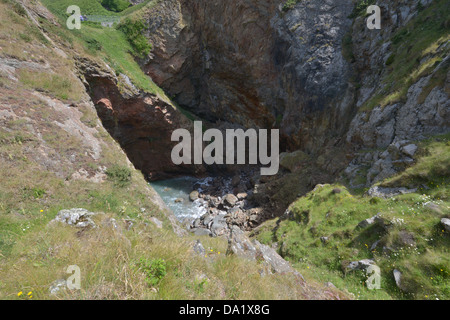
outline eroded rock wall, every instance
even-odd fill
[[[168,178],[179,175],[192,174],[202,174],[204,170],[203,166],[175,165],[171,159],[171,151],[178,142],[171,142],[172,131],[183,128],[193,131],[193,123],[171,104],[157,95],[144,92],[136,88],[124,74],[117,76],[106,66],[101,66],[92,61],[80,59],[77,64],[84,78],[86,86],[104,126],[114,139],[118,141],[130,160],[136,168],[142,171],[147,179],[154,180]]]
[[[340,49],[343,37],[351,27],[352,20],[347,18],[353,8],[352,2],[347,0],[301,2],[290,11],[284,13],[280,1],[263,1],[241,0],[230,3],[218,0],[212,1],[172,0],[165,2],[151,10],[146,17],[150,27],[148,36],[154,47],[151,57],[144,65],[144,70],[181,105],[198,115],[211,121],[222,120],[239,124],[246,127],[280,128],[284,147],[291,149],[302,148],[316,151],[333,137],[342,135],[348,122],[353,100],[352,88],[347,85],[351,68],[343,57]]]

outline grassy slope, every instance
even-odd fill
[[[50,299],[49,287],[54,280],[68,277],[65,271],[69,265],[77,264],[81,270],[81,290],[62,292],[56,298],[135,299],[295,299],[324,297],[320,288],[314,291],[314,285],[301,286],[289,276],[274,275],[261,277],[259,262],[252,262],[224,255],[228,243],[222,239],[201,238],[207,251],[205,258],[192,253],[192,244],[198,237],[187,236],[181,239],[175,235],[166,216],[154,202],[154,191],[149,188],[141,173],[130,167],[125,155],[101,125],[95,111],[82,101],[88,98],[81,83],[73,74],[74,63],[70,55],[75,51],[80,55],[91,55],[94,59],[103,58],[103,54],[123,55],[130,64],[133,59],[124,52],[108,53],[106,44],[109,31],[112,37],[119,37],[114,30],[95,29],[100,35],[91,35],[101,40],[105,36],[105,52],[89,53],[86,44],[65,29],[54,26],[51,21],[40,20],[41,26],[55,43],[69,55],[57,54],[50,41],[45,39],[38,28],[26,17],[26,13],[11,0],[0,0],[0,58],[12,59],[18,66],[12,73],[0,73],[0,228],[0,299]],[[94,219],[99,228],[82,231],[62,225],[48,225],[60,209],[80,207],[99,213]],[[131,180],[124,186],[118,185],[114,179],[97,182],[74,179],[71,174],[83,169],[92,175],[102,167],[110,169],[118,166],[131,173]],[[59,125],[75,120],[79,129],[95,131],[94,136],[102,143],[100,157],[96,160],[90,156],[82,138],[65,130]],[[156,276],[138,264],[141,259],[159,261],[167,273],[159,283],[149,286]],[[149,220],[153,216],[163,221],[163,229],[159,229]],[[114,217],[119,227],[116,232],[108,221]],[[127,231],[125,220],[133,220],[133,227]],[[59,101],[66,103],[57,108],[52,105]],[[34,69],[30,67],[31,61],[38,66]],[[59,81],[69,79],[61,87]]]
[[[61,33],[62,41],[78,41],[83,44],[92,56],[99,57],[109,64],[118,74],[123,73],[127,75],[137,87],[150,93],[156,94],[168,101],[169,100],[161,89],[147,76],[143,72],[134,58],[133,53],[133,49],[125,37],[123,33],[113,28],[102,27],[98,24],[90,23],[82,23],[82,27],[80,30],[70,31],[64,28],[60,28],[56,31],[51,25],[47,25],[47,28],[56,33]],[[137,6],[131,7],[120,13],[111,12],[102,7],[99,2],[89,0],[68,1],[70,0],[43,0],[43,4],[47,6],[60,20],[63,25],[65,20],[67,7],[74,4],[79,6],[83,15],[99,15],[108,16],[110,15],[124,17],[128,16],[148,5],[154,5],[159,0],[147,1]]]
[[[418,192],[385,200],[364,195],[354,195],[342,185],[326,185],[317,188],[293,203],[290,208],[292,215],[289,219],[274,220],[265,224],[253,234],[265,244],[278,243],[280,254],[292,262],[306,276],[322,281],[332,281],[338,288],[346,289],[361,299],[389,299],[394,298],[437,299],[450,299],[450,234],[444,232],[440,222],[441,217],[450,217],[450,135],[433,138],[419,143],[421,156],[415,165],[400,174],[381,183],[385,187],[404,186],[409,187],[420,186]],[[343,267],[349,262],[373,257],[382,272],[381,290],[368,290],[364,283],[366,276],[361,272],[346,273]],[[372,217],[379,212],[386,222],[391,225],[386,230],[378,225],[360,229],[354,229],[360,221]],[[399,269],[403,274],[403,281],[407,292],[397,289],[393,276],[393,269]],[[401,239],[405,232],[413,234],[416,246],[405,245]],[[371,251],[372,244],[377,240],[381,240],[378,246]],[[392,248],[392,252],[382,251],[383,246]],[[328,242],[322,243],[320,237],[329,237]],[[438,208],[429,207],[430,202],[436,204]],[[340,193],[332,192],[338,188]]]

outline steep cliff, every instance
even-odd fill
[[[223,120],[247,127],[281,128],[283,149],[290,151],[300,149],[305,152],[319,155],[332,146],[338,146],[350,153],[359,149],[385,148],[395,141],[420,139],[429,134],[448,132],[448,85],[446,81],[448,70],[448,11],[445,1],[381,1],[373,2],[382,8],[382,30],[371,30],[366,27],[365,10],[367,5],[360,1],[299,1],[288,9],[277,1],[239,1],[232,6],[223,1],[164,1],[147,12],[144,17],[148,22],[148,37],[155,47],[150,57],[142,63],[144,70],[181,105],[198,115],[212,121]],[[374,172],[368,179],[368,183],[376,181]],[[370,161],[376,162],[378,156],[374,155]],[[410,48],[402,50],[407,44]]]
[[[316,151],[333,137],[342,136],[351,112],[352,90],[347,83],[351,72],[349,63],[344,59],[341,50],[342,39],[351,26],[351,19],[347,18],[354,8],[350,0],[337,3],[326,1],[301,2],[287,13],[282,10],[282,5],[277,1],[248,1],[242,0],[231,6],[223,1],[166,1],[148,12],[144,17],[149,23],[149,38],[155,47],[149,60],[143,63],[144,70],[182,106],[211,121],[222,120],[239,124],[245,127],[280,128],[285,148],[294,149],[301,147],[306,150]]]

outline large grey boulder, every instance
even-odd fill
[[[50,223],[59,222],[64,223],[78,228],[82,228],[91,227],[95,228],[96,226],[91,217],[96,214],[82,208],[74,208],[72,209],[62,210],[58,212],[57,216]]]
[[[360,270],[364,270],[364,271],[370,267],[371,265],[375,265],[375,263],[373,259],[362,259],[364,260],[354,261],[350,262],[346,267],[347,270],[351,271]]]
[[[378,218],[380,217],[380,213],[378,213],[378,214],[370,218],[364,220],[360,222],[357,226],[357,228],[364,228],[368,226],[373,224],[377,219]]]
[[[413,144],[409,144],[401,148],[401,151],[405,154],[412,158],[415,154],[418,148],[417,145]]]
[[[224,198],[223,200],[223,204],[226,206],[230,207],[234,207],[238,200],[238,199],[235,195],[231,194],[227,194]]]

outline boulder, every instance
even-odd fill
[[[59,293],[61,291],[65,291],[67,288],[67,283],[65,279],[60,279],[56,280],[50,285],[49,290],[50,295],[55,295]]]
[[[359,223],[356,228],[364,228],[368,226],[373,224],[376,220],[376,219],[380,217],[380,213],[378,213],[378,214],[370,218],[364,220]]]
[[[50,222],[61,222],[75,227],[82,228],[91,227],[95,228],[96,226],[94,222],[92,221],[91,217],[96,214],[82,208],[72,208],[74,209],[63,210],[59,211],[56,217]]]
[[[413,144],[409,144],[407,145],[402,147],[401,150],[404,154],[412,158],[416,152],[418,148],[417,145]]]
[[[190,201],[194,201],[198,199],[199,197],[199,192],[197,191],[192,191],[189,196]]]
[[[154,217],[151,217],[149,220],[154,223],[154,224],[157,228],[162,229],[163,225],[162,221],[161,221],[158,219]]]
[[[373,259],[362,259],[364,260],[354,261],[350,262],[346,267],[346,269],[351,271],[360,270],[365,270],[370,267],[368,266],[375,265],[375,263]]]
[[[197,236],[211,236],[212,234],[210,230],[203,228],[194,228],[190,230],[193,233]]]
[[[244,192],[245,193],[238,193],[237,196],[238,200],[243,200],[247,198],[248,194]]]
[[[223,202],[223,203],[225,206],[234,207],[238,199],[235,195],[231,194],[228,194],[224,197]]]

